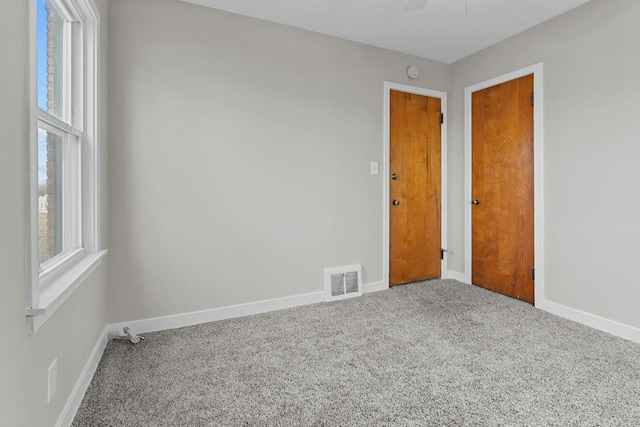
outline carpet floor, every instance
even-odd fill
[[[449,280],[433,280],[398,287],[352,299],[313,305],[148,334],[145,342],[135,345],[127,341],[110,341],[72,426],[490,426],[640,426],[640,345],[534,309],[531,305],[476,287]]]

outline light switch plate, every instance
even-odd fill
[[[378,162],[374,161],[372,161],[371,164],[371,175],[378,175],[379,171],[378,166]]]

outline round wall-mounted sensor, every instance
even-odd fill
[[[419,74],[419,70],[417,66],[413,65],[412,65],[407,68],[407,74],[410,79],[415,79],[417,78]]]

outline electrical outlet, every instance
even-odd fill
[[[48,394],[47,402],[50,402],[52,399],[57,387],[57,357],[51,364],[48,369]]]

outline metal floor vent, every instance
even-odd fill
[[[328,268],[324,269],[324,279],[325,301],[329,301],[362,295],[362,268],[360,264],[354,265]]]

